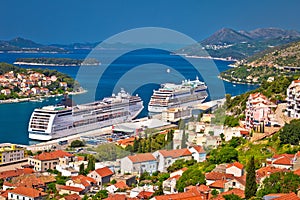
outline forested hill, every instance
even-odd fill
[[[254,56],[249,58],[247,62],[247,65],[256,67],[259,66],[271,66],[269,67],[276,66],[283,66],[300,67],[300,42],[295,42],[285,45],[281,46],[270,51],[270,50]]]

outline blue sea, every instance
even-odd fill
[[[148,103],[154,89],[158,89],[161,83],[170,82],[179,83],[184,79],[188,79],[192,80],[197,77],[207,83],[210,95],[208,99],[215,99],[224,98],[224,94],[228,93],[233,96],[238,95],[257,88],[257,86],[252,85],[234,84],[223,81],[217,78],[218,73],[228,69],[232,62],[226,61],[192,58],[185,58],[176,55],[172,55],[168,52],[155,49],[143,49],[145,50],[134,51],[125,54],[113,60],[113,63],[106,63],[105,59],[100,60],[101,64],[99,67],[88,66],[83,69],[78,66],[74,67],[29,66],[20,66],[26,68],[43,68],[54,69],[67,74],[79,81],[82,87],[87,89],[87,93],[72,97],[76,103],[83,103],[103,98],[119,91],[121,87],[133,94],[137,94],[143,99],[145,108],[142,112],[139,117],[147,116],[148,113],[147,108]],[[30,144],[28,136],[27,128],[31,113],[35,108],[58,103],[61,98],[54,97],[40,102],[28,102],[9,104],[0,104],[0,143],[8,142],[22,144]],[[17,58],[50,57],[57,57],[82,59],[86,58],[89,52],[86,50],[79,50],[72,53],[59,53],[54,54],[46,53],[0,53],[0,62],[4,62],[13,63]],[[117,50],[101,50],[101,58],[114,56]],[[197,65],[196,70],[192,66]]]

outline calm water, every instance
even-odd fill
[[[92,67],[88,67],[88,73],[81,77],[80,83],[83,87],[88,89],[88,93],[82,95],[78,95],[73,99],[78,103],[82,103],[96,99],[102,99],[103,97],[110,96],[113,92],[117,92],[120,88],[119,86],[123,87],[130,92],[134,94],[139,94],[144,101],[145,108],[139,116],[147,116],[147,105],[153,90],[159,88],[159,83],[170,82],[180,82],[183,78],[176,73],[178,72],[187,79],[193,79],[197,76],[209,83],[209,86],[214,86],[213,83],[221,82],[224,85],[226,92],[232,95],[237,95],[256,88],[256,86],[233,84],[221,81],[217,78],[217,74],[211,73],[211,67],[214,63],[220,72],[226,70],[231,62],[219,61],[214,61],[203,59],[183,59],[178,56],[171,55],[167,52],[159,50],[152,50],[149,49],[145,50],[132,52],[122,56],[115,60],[105,71],[99,81],[93,76],[100,68]],[[29,144],[27,129],[30,116],[34,108],[57,103],[60,98],[51,98],[41,102],[28,102],[12,104],[0,104],[0,143],[5,142],[9,142],[23,144]],[[79,51],[75,53],[63,54],[30,54],[18,53],[0,54],[0,62],[4,62],[13,63],[16,58],[33,57],[63,57],[83,59],[87,56],[87,51]],[[43,66],[42,68],[48,68],[55,69],[76,78],[79,67],[47,67]],[[201,75],[190,67],[190,60],[201,67]],[[210,99],[222,98],[224,94],[218,92],[210,95]],[[113,50],[103,50],[102,54],[109,56],[113,56]],[[132,70],[137,66],[141,66],[142,75],[137,71]],[[167,66],[172,70],[166,70],[160,64]],[[105,61],[99,60],[103,63],[100,67],[105,67]],[[91,88],[97,84],[96,90],[94,92]],[[32,66],[21,66],[27,68],[32,68]],[[205,75],[204,79],[200,76]],[[157,81],[151,82],[152,79]]]

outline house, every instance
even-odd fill
[[[197,189],[193,189],[189,190],[186,192],[174,194],[167,194],[158,196],[154,196],[151,200],[178,200],[182,199],[193,200],[198,200],[200,199],[207,200],[206,195],[207,194],[202,194],[200,190],[198,189],[199,187],[195,188]]]
[[[216,180],[216,181],[208,185],[209,187],[209,188],[217,190],[220,194],[221,193],[225,191],[225,184],[229,181],[227,180]]]
[[[235,177],[231,174],[229,174],[218,172],[210,172],[205,174],[206,184],[209,185],[219,180],[231,180]]]
[[[201,184],[203,185],[195,186],[189,186],[185,188],[184,189],[185,192],[194,192],[192,191],[196,192],[194,193],[199,192],[203,200],[207,200],[210,199],[210,194],[211,190],[208,186]]]
[[[37,95],[41,93],[40,88],[38,87],[35,87],[31,88],[31,89],[33,93],[33,94]]]
[[[193,159],[197,161],[198,162],[204,162],[206,159],[206,151],[200,146],[192,146],[188,148],[189,150],[192,154]]]
[[[142,154],[138,154],[126,157],[121,159],[121,166],[120,166],[122,175],[123,174],[127,173],[136,174],[141,174],[144,172],[148,172],[151,174],[157,171],[157,161],[155,157],[150,153],[144,153]]]
[[[287,169],[292,169],[293,167],[293,160],[295,156],[294,154],[278,154],[280,155],[275,155],[271,158],[267,159],[267,163],[268,165],[276,168]]]
[[[147,191],[141,191],[137,196],[138,199],[149,199],[154,193],[155,192]]]
[[[106,186],[106,190],[110,193],[113,193],[119,190],[120,191],[124,191],[130,188],[122,181],[120,181],[116,183],[107,187]]]
[[[0,179],[5,180],[3,181],[8,181],[12,179],[13,177],[17,177],[23,174],[30,174],[34,173],[34,170],[30,168],[26,168],[22,169],[9,170],[1,172],[0,173]]]
[[[273,173],[285,171],[289,171],[286,169],[277,168],[270,166],[266,166],[261,168],[256,171],[256,178],[258,183],[262,183],[265,178],[269,176]]]
[[[127,147],[129,145],[133,146],[133,145],[135,138],[136,137],[132,137],[128,138],[120,140],[119,140],[115,143],[123,148]]]
[[[42,192],[36,189],[25,187],[18,187],[12,190],[9,190],[8,195],[8,199],[15,200],[15,199],[30,200],[46,200],[47,198],[47,193]]]
[[[226,174],[231,174],[237,177],[241,177],[244,173],[244,167],[241,163],[237,162],[233,162],[235,163],[228,164],[226,167]]]
[[[97,182],[95,183],[101,186],[104,184],[111,182],[110,181],[111,176],[114,174],[108,167],[102,167],[104,168],[100,168],[93,171],[88,174],[87,176],[92,178]]]
[[[93,185],[96,185],[96,180],[90,177],[82,175],[78,175],[80,176],[75,176],[71,177],[71,179],[67,181],[66,182],[66,186],[78,187],[84,189],[83,193],[84,193],[90,189]]]
[[[225,184],[225,191],[227,191],[234,188],[242,190],[245,190],[246,182],[246,176],[242,176],[240,177],[235,177],[227,182]]]
[[[300,80],[294,80],[289,86],[287,89],[287,96],[286,101],[287,99],[287,105],[285,113],[288,117],[296,118],[300,118],[300,98]]]
[[[5,94],[3,95],[7,96],[11,94],[11,90],[9,89],[2,89],[1,92],[1,94]]]
[[[163,181],[162,188],[163,186],[163,193],[166,194],[172,194],[177,193],[176,186],[177,181],[178,181],[181,176],[182,175],[174,175],[176,176],[169,177],[167,180]]]
[[[220,194],[215,198],[212,199],[217,200],[225,200],[224,196],[227,195],[233,194],[238,196],[243,199],[245,198],[244,190],[238,189],[234,188],[236,189],[232,189],[225,192],[223,192]]]
[[[172,165],[176,160],[182,159],[187,160],[191,160],[192,158],[192,153],[186,148],[182,149],[168,150],[159,150],[153,153],[153,155],[158,161],[158,165],[157,170],[161,172],[166,172],[168,167]]]
[[[69,194],[75,194],[79,195],[84,194],[84,190],[85,191],[83,188],[71,186],[59,185],[56,186],[56,187],[60,195]]]
[[[295,193],[291,192],[292,193],[285,193],[269,194],[264,196],[263,199],[264,200],[300,200],[300,199]]]
[[[67,83],[65,82],[60,82],[60,87],[68,88],[67,87]]]
[[[3,163],[16,161],[24,159],[25,155],[25,148],[20,147],[15,145],[15,144],[10,145],[12,146],[2,146],[0,149],[0,164]]]
[[[58,200],[81,200],[81,197],[77,194],[69,194],[71,195],[67,195],[60,199]]]
[[[114,177],[114,181],[115,180],[118,182],[124,182],[126,185],[131,187],[134,184],[136,184],[136,176],[134,175],[129,175],[117,174],[119,175],[114,175],[113,179]]]
[[[67,152],[60,150],[56,150],[58,151],[49,152],[45,152],[35,156],[31,157],[28,158],[28,164],[34,166],[34,170],[37,171],[43,172],[48,170],[49,169],[56,169],[56,165],[58,165],[60,160],[58,159],[62,158],[66,158],[70,160],[75,160],[75,156]]]
[[[3,184],[3,190],[12,189],[18,187],[28,187],[45,191],[49,183],[54,183],[56,180],[54,176],[52,175],[45,175],[38,173],[34,173],[32,174],[23,174],[19,176],[15,177],[14,177],[8,182],[9,181],[5,181]]]

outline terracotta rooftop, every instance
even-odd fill
[[[294,171],[292,172],[295,174],[299,176],[300,176],[300,168]]]
[[[193,192],[197,191],[203,193],[207,193],[211,191],[211,189],[207,186],[203,184],[199,186],[189,186],[185,188],[186,192],[190,192],[195,191]]]
[[[210,173],[206,173],[205,176],[206,180],[223,180],[228,179],[232,179],[235,177],[231,174],[229,174],[217,172],[208,172]]]
[[[193,146],[194,149],[199,153],[205,153],[206,151],[200,146]]]
[[[137,198],[142,199],[149,199],[154,193],[155,192],[145,191],[141,191],[137,196]]]
[[[14,189],[9,191],[8,193],[11,193],[20,195],[33,198],[36,198],[40,196],[45,196],[48,194],[43,192],[42,192],[36,189],[25,187],[18,187]]]
[[[128,156],[128,157],[133,163],[137,163],[151,161],[156,161],[156,158],[150,153],[144,153],[142,154],[137,154],[132,156]]]
[[[122,189],[128,189],[129,188],[125,182],[121,181],[118,182],[113,185],[117,188]]]
[[[235,188],[235,189],[230,190],[226,192],[224,192],[220,194],[215,198],[212,200],[224,200],[226,199],[222,196],[227,195],[233,194],[238,196],[243,199],[245,198],[244,190],[239,189]]]
[[[104,177],[109,176],[115,174],[107,167],[102,167],[104,168],[99,168],[94,171],[102,177]]]
[[[23,169],[10,170],[6,171],[0,172],[0,179],[4,179],[14,177],[19,176],[23,174],[29,174],[34,173],[34,170],[30,168],[25,168]]]
[[[106,198],[103,200],[138,200],[138,198],[134,198],[126,197],[126,195],[124,194],[111,194]]]
[[[8,197],[8,192],[11,190],[5,190],[7,191],[2,191],[0,192],[0,196],[4,197],[6,200]]]
[[[271,200],[300,200],[300,199],[296,194],[292,192],[293,193],[289,193],[273,199]]]
[[[233,162],[235,163],[228,164],[226,168],[228,169],[229,168],[234,166],[242,170],[244,168],[243,164],[242,164],[238,162]]]
[[[81,197],[77,194],[71,194],[63,197],[65,198],[63,199],[68,200],[81,200]]]
[[[91,186],[91,183],[97,184],[96,183],[95,179],[92,178],[87,176],[81,175],[77,175],[79,176],[72,176],[71,179],[72,179],[74,183],[82,184],[84,187],[88,187]]]
[[[73,155],[67,152],[60,150],[56,150],[58,151],[49,152],[45,152],[40,154],[33,157],[35,159],[44,161],[45,160],[52,160],[65,157],[72,157]]]
[[[132,137],[124,139],[117,141],[118,146],[119,145],[125,145],[132,144],[134,142],[135,138],[136,137]]]
[[[273,173],[278,172],[284,171],[288,171],[288,170],[277,168],[269,166],[265,166],[267,167],[263,167],[257,170],[256,173],[256,177],[259,179],[264,178],[262,177],[268,176]]]
[[[85,189],[77,187],[71,186],[59,185],[58,188],[60,190],[67,190],[76,192],[80,192],[84,190]]]
[[[293,160],[294,156],[293,154],[283,154],[279,155],[275,157],[275,156],[272,158],[276,159],[272,161],[272,164],[283,165],[291,165],[293,164]]]
[[[168,178],[167,180],[172,180],[173,179],[180,180],[178,179],[182,176],[178,174],[178,175],[173,176]]]
[[[164,157],[168,157],[177,158],[184,156],[190,156],[193,154],[186,148],[182,149],[168,150],[159,150],[159,154],[160,152]]]
[[[217,180],[208,186],[211,188],[217,188],[221,189],[225,187],[225,183],[229,181],[226,180]]]
[[[12,178],[10,183],[5,182],[5,185],[9,186],[9,184],[14,187],[30,187],[34,188],[46,186],[44,185],[48,183],[54,182],[56,181],[55,177],[51,175],[50,176],[46,176],[39,173],[35,173],[33,174],[23,174],[17,177],[14,177]]]
[[[202,199],[201,196],[202,195],[198,192],[194,192],[194,191],[192,192],[187,192],[174,194],[170,194],[158,196],[153,197],[156,199],[154,200],[197,200]]]

